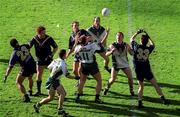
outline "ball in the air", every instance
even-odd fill
[[[102,11],[102,16],[108,16],[110,12],[111,11],[107,8],[103,8]]]

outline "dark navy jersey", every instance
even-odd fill
[[[36,57],[39,59],[43,60],[48,56],[52,54],[51,47],[56,48],[58,47],[56,43],[53,39],[53,38],[47,35],[45,35],[45,38],[41,39],[37,36],[39,35],[36,35],[29,43],[30,47],[32,47],[34,45]]]
[[[90,36],[90,34],[86,31],[87,30],[82,29],[77,32],[77,33],[72,32],[69,38],[69,49],[72,49],[74,45],[75,41],[75,37],[77,34],[78,33],[80,33],[80,37],[81,35]]]
[[[16,47],[12,53],[9,63],[10,66],[13,66],[18,62],[22,68],[30,66],[36,62],[34,60],[30,53],[30,51],[29,47],[30,49],[29,45],[26,44],[22,44],[24,45],[20,45],[17,49]]]
[[[148,59],[150,54],[151,54],[153,50],[155,47],[152,45],[148,46],[144,46],[140,44],[136,43],[138,42],[132,41],[132,43],[131,43],[134,53],[134,62],[137,63],[148,63],[149,65],[149,59]]]
[[[121,44],[117,42],[115,42],[111,44],[115,47],[115,48],[121,52],[125,50],[126,46],[126,44],[127,43],[123,42]]]
[[[94,41],[95,42],[96,42],[100,43],[104,36],[105,36],[106,32],[105,28],[101,26],[98,28],[98,29],[93,26],[91,26],[91,27],[87,29],[89,34],[91,35]]]

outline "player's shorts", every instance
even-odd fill
[[[74,62],[80,62],[80,56],[76,54],[75,54],[74,58]]]
[[[96,51],[97,53],[101,53],[106,52],[106,51],[102,44],[100,43],[98,43],[98,45],[100,48],[101,49]]]
[[[48,91],[51,87],[55,88],[53,89],[56,90],[58,86],[59,88],[60,84],[59,79],[54,79],[50,77],[49,77],[47,81],[46,82],[46,89],[48,89]]]
[[[145,77],[147,80],[152,80],[150,79],[154,78],[154,76],[150,67],[150,65],[141,65],[143,64],[140,65],[136,64],[135,67],[136,76],[139,81],[143,82]]]
[[[123,70],[127,68],[131,68],[129,66],[129,64],[123,65],[125,66],[118,67],[116,63],[115,64],[113,61],[112,66],[115,70],[116,71],[118,72],[120,69]]]
[[[99,72],[99,70],[98,66],[96,62],[92,63],[81,63],[81,70],[84,75],[90,75],[88,74],[94,75]]]
[[[36,64],[40,66],[47,66],[51,63],[53,59],[51,58],[50,58],[46,60],[42,59],[37,59]]]
[[[36,64],[37,63],[33,62],[31,64],[26,66],[22,68],[21,69],[20,74],[25,77],[29,77],[33,75],[35,72],[36,74]]]

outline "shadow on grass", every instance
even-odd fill
[[[176,93],[180,94],[180,89],[175,90],[170,91],[168,92]]]
[[[82,100],[80,100],[78,104],[81,104],[81,106],[77,106],[79,107],[77,108],[78,107],[74,105],[65,105],[68,107],[75,107],[77,109],[79,108],[79,109],[80,112],[81,110],[80,108],[89,108],[87,110],[88,112],[99,113],[98,111],[99,111],[100,109],[101,113],[106,113],[120,115],[129,115],[129,116],[131,115],[130,110],[126,107],[130,107],[126,105],[123,105],[124,108],[116,107],[111,107],[106,104],[108,103],[100,104],[94,103],[94,101]],[[91,110],[94,109],[94,111]]]
[[[180,93],[180,85],[170,84],[169,83],[160,83],[159,81],[158,84],[160,87],[167,87],[168,88],[178,89],[174,91],[175,93]],[[153,86],[149,81],[145,80],[144,84],[145,84],[145,86]],[[119,81],[117,80],[115,81],[116,83],[127,84],[128,85],[128,82],[122,82],[122,81]],[[134,85],[138,85],[138,83],[135,82],[133,83]],[[134,80],[137,81],[137,79],[133,79]],[[108,81],[108,80],[107,80]],[[173,91],[172,92],[173,92]]]
[[[42,114],[42,117],[55,117],[53,116]]]
[[[180,114],[180,109],[168,109],[170,108],[166,109],[159,108],[153,107],[145,107],[142,109],[138,109],[136,108],[135,112],[136,110],[141,112],[145,112],[145,116],[148,116],[146,117],[150,116],[154,117],[154,116],[151,115],[155,115],[155,117],[156,117],[160,117],[156,115],[158,114],[155,113],[164,114],[168,114],[165,116],[174,116],[172,115],[179,116]]]
[[[163,109],[152,107],[146,107],[140,110],[136,107],[134,106],[133,110],[131,105],[116,104],[107,102],[102,103],[104,104],[99,104],[92,102],[94,101],[80,100],[78,104],[80,104],[80,106],[74,105],[66,105],[66,107],[70,107],[69,111],[70,109],[75,110],[72,108],[76,108],[77,111],[81,111],[82,109],[80,108],[87,108],[87,112],[100,113],[106,113],[111,115],[111,116],[116,115],[133,116],[137,116],[148,117],[151,116],[156,117],[160,116],[157,114],[168,114],[169,116],[174,115],[178,115],[180,114],[178,109]]]
[[[0,63],[3,63],[8,64],[9,63],[9,59],[0,59]]]
[[[108,92],[107,98],[109,95],[109,97],[114,98],[118,98],[123,97],[130,98],[130,94],[128,95],[122,94],[117,92],[111,91],[111,88]],[[85,86],[88,88],[95,89],[95,87],[91,86]],[[88,94],[87,93],[87,95],[88,95]],[[105,97],[106,97],[106,96],[105,95]]]
[[[152,98],[154,97],[143,96],[145,101],[152,102],[153,103],[157,103],[161,104],[163,102],[159,99],[161,98]],[[168,100],[170,103],[170,105],[176,105],[180,106],[180,100],[178,100],[168,99]]]
[[[123,98],[128,99],[126,98],[131,98],[130,94],[128,95],[115,92],[114,92],[110,90],[109,92],[108,90],[108,95],[103,97],[114,98]],[[156,98],[145,96],[143,96],[144,100],[147,101],[154,103],[158,103],[160,104],[163,102],[159,99],[161,98]],[[168,99],[170,103],[170,105],[180,105],[180,100],[178,100]],[[90,86],[86,86],[86,87],[95,89],[95,87]],[[137,98],[137,96],[134,96],[134,98]]]

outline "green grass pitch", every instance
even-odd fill
[[[110,44],[114,41],[116,32],[121,31],[126,35],[124,41],[129,42],[129,37],[139,28],[144,28],[150,35],[156,45],[155,51],[150,55],[150,60],[153,72],[166,97],[170,100],[171,104],[168,106],[161,104],[159,98],[151,84],[147,82],[145,83],[144,96],[144,106],[147,107],[139,111],[136,107],[137,103],[137,98],[131,99],[130,97],[128,87],[127,78],[123,76],[121,71],[117,80],[113,85],[108,95],[100,97],[105,103],[101,105],[93,103],[95,91],[95,80],[87,80],[84,90],[85,96],[81,97],[83,101],[80,105],[74,102],[74,95],[76,81],[62,78],[62,82],[67,92],[66,100],[64,104],[64,107],[71,116],[80,117],[115,117],[119,116],[148,117],[176,117],[180,116],[180,66],[180,27],[180,0],[0,0],[0,74],[2,79],[4,76],[12,50],[9,44],[10,37],[16,37],[20,43],[27,43],[36,33],[35,28],[40,25],[45,25],[48,34],[53,37],[58,44],[59,48],[68,48],[68,41],[71,30],[70,23],[74,20],[78,20],[80,23],[80,28],[87,28],[92,25],[92,20],[94,16],[100,16],[101,18],[101,25],[105,27],[110,27],[110,34],[107,42]],[[35,113],[31,106],[44,97],[31,97],[31,103],[22,103],[20,100],[20,94],[15,85],[15,81],[19,68],[17,64],[14,68],[7,80],[7,83],[0,82],[0,117],[53,117],[57,116],[57,98],[53,101],[46,105],[42,106],[39,114]],[[103,79],[103,87],[110,76],[103,68],[102,58],[97,54],[97,59]],[[110,14],[107,18],[101,16],[101,9],[105,7],[111,9]],[[46,70],[43,76],[43,85],[42,89],[44,94],[48,94],[45,88],[45,82],[50,72]],[[67,61],[69,69],[72,70],[73,57],[71,56]],[[134,81],[134,86],[136,94],[138,87],[134,72],[133,71]],[[130,62],[133,72],[132,57],[129,57]],[[31,51],[34,57],[34,47]],[[34,91],[36,91],[36,86],[34,82]],[[23,83],[27,86],[27,80]],[[33,78],[35,82],[35,74]],[[55,58],[58,57],[56,53]]]

